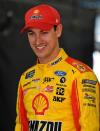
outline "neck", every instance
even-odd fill
[[[45,64],[55,59],[59,53],[60,49],[59,47],[57,50],[56,49],[54,55],[53,52],[51,56],[48,56],[44,58],[38,58],[40,64]]]

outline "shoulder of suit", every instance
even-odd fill
[[[91,72],[92,70],[89,66],[80,61],[70,57],[68,57],[65,61],[69,64],[75,68],[81,73],[87,72]]]

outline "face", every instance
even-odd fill
[[[31,47],[34,52],[38,58],[41,64],[42,63],[46,63],[52,60],[56,57],[59,52],[59,48],[58,39],[61,35],[62,30],[62,26],[61,24],[57,26],[56,30],[54,30],[54,26],[51,30],[47,31],[44,31],[40,29],[34,28],[30,28],[27,33],[28,35],[28,39]]]

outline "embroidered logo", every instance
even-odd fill
[[[49,104],[48,99],[44,94],[40,93],[34,97],[32,104],[33,109],[35,110],[35,114],[38,115],[44,115],[45,111],[49,108]]]

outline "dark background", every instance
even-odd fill
[[[96,5],[91,4],[86,6],[86,0],[85,1],[77,0],[44,0],[41,2],[38,0],[0,0],[0,84],[1,82],[0,91],[0,131],[14,131],[16,112],[16,108],[17,88],[19,79],[22,72],[34,64],[36,58],[31,49],[28,43],[27,38],[25,35],[20,34],[20,30],[23,26],[24,22],[24,14],[26,10],[34,5],[36,5],[40,3],[47,3],[52,5],[58,9],[62,16],[63,30],[62,38],[60,40],[60,44],[71,57],[76,58],[82,61],[88,65],[92,68],[93,63],[93,59],[92,57],[94,49],[95,51],[94,44],[94,29],[96,14],[97,12]],[[89,0],[87,1],[89,2],[91,1]],[[95,1],[91,0],[93,2]]]

